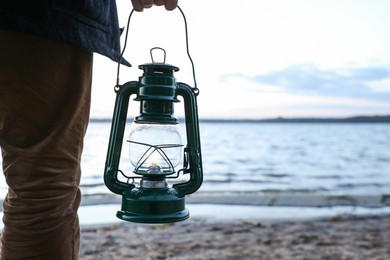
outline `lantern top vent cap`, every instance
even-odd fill
[[[169,64],[163,63],[145,63],[147,64],[138,65],[139,69],[141,69],[145,71],[150,69],[155,70],[153,69],[158,69],[171,70],[175,72],[179,71],[179,68],[175,66]]]
[[[166,59],[166,52],[163,48],[157,47],[155,47],[150,50],[150,54],[152,62],[153,63],[148,63],[137,66],[144,71],[144,75],[153,74],[168,74],[172,76],[174,71],[175,72],[179,71],[179,68],[175,66],[168,64],[165,63]],[[156,53],[156,51],[161,51],[163,54],[163,58],[161,62],[156,62],[154,58],[153,53]]]

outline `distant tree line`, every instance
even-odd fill
[[[200,118],[200,122],[213,122],[217,123],[240,122],[268,123],[390,123],[390,114],[385,116],[360,116],[341,118],[317,118],[313,117],[303,118],[285,118],[281,117],[266,119],[204,119]],[[112,119],[108,118],[91,118],[89,122],[95,122],[110,123]],[[185,120],[179,117],[179,121],[183,122]],[[132,119],[130,118],[127,120],[132,121]]]

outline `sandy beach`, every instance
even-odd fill
[[[104,200],[107,204],[102,203],[101,199],[85,199],[79,210],[81,229],[81,237],[80,260],[109,260],[136,259],[140,260],[175,259],[191,260],[202,259],[277,259],[300,260],[304,259],[386,260],[390,259],[390,210],[388,196],[333,196],[329,198],[300,196],[253,197],[238,196],[234,199],[228,196],[219,197],[206,195],[191,199],[187,206],[192,217],[185,221],[168,224],[140,224],[122,221],[115,217],[115,212],[121,208],[118,200]]]
[[[82,226],[82,239],[80,260],[95,259],[192,259],[324,259],[368,259],[373,260],[390,259],[390,214],[381,215],[359,216],[353,215],[337,216],[323,219],[266,221],[257,219],[232,219],[221,221],[211,221],[204,218],[191,218],[185,221],[172,224],[152,225],[121,222],[110,224],[88,226]]]

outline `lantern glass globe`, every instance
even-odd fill
[[[135,172],[141,174],[147,172],[150,167],[159,167],[162,173],[167,174],[171,174],[175,172],[174,168],[180,163],[183,152],[182,138],[179,124],[162,124],[140,123],[133,122],[130,128],[129,143],[129,155],[131,163],[135,168]]]

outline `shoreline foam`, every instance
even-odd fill
[[[382,207],[386,207],[390,206],[390,194],[346,194],[316,193],[297,193],[275,192],[198,192],[194,194],[186,196],[186,202],[192,204],[220,204],[241,205],[264,206],[282,206],[305,207],[320,207],[343,206],[356,206],[372,208]],[[121,203],[121,196],[112,194],[103,194],[99,195],[83,195],[82,200],[82,205],[119,204]]]

